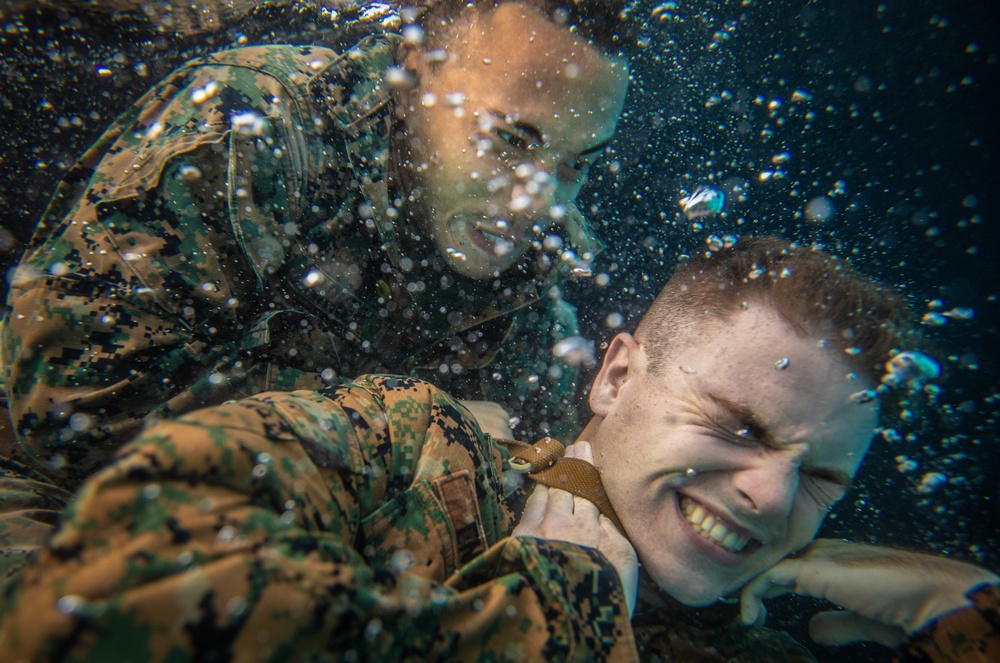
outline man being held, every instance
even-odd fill
[[[872,638],[944,660],[989,660],[998,643],[988,624],[997,617],[996,575],[964,562],[846,543],[818,542],[797,558],[781,561],[811,543],[830,505],[844,495],[869,445],[880,407],[870,396],[884,377],[882,367],[906,342],[901,308],[891,295],[821,252],[760,238],[680,267],[632,336],[621,334],[610,345],[589,397],[594,416],[579,439],[553,467],[528,467],[517,445],[484,435],[459,404],[430,385],[411,378],[372,376],[317,392],[270,393],[193,413],[149,428],[84,485],[51,541],[8,594],[0,625],[0,658],[7,660],[99,660],[111,651],[117,660],[416,660],[810,660],[808,652],[785,636],[753,625],[762,620],[759,599],[789,590],[832,599],[846,611],[817,619],[815,633],[825,643]],[[559,476],[588,461],[598,468],[609,505],[602,514],[593,503],[551,485],[580,488]],[[707,607],[745,587],[743,621],[727,606]],[[533,488],[520,472],[553,471],[556,480]],[[529,456],[554,442],[529,444]],[[966,638],[946,637],[959,628]]]
[[[619,3],[471,2],[414,3],[403,21],[377,7],[354,27],[344,14],[345,33],[372,33],[337,50],[316,46],[253,46],[215,53],[180,68],[123,114],[61,183],[12,279],[2,336],[3,373],[16,440],[0,441],[0,571],[11,574],[46,533],[67,496],[145,422],[268,390],[318,387],[372,370],[423,376],[467,400],[476,413],[501,414],[497,401],[535,428],[565,435],[576,429],[573,401],[576,370],[552,358],[553,343],[578,332],[575,314],[553,287],[573,271],[582,271],[601,245],[574,203],[585,177],[616,129],[629,74],[620,52],[627,26]]]

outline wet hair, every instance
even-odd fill
[[[463,10],[471,8],[487,13],[506,3],[518,1],[527,5],[554,22],[566,26],[571,31],[588,40],[606,54],[617,57],[627,55],[632,49],[641,26],[630,10],[635,0],[523,0],[415,0],[408,5],[421,11],[420,22],[426,34],[425,47],[430,48],[439,48],[447,45],[453,30],[463,24]]]
[[[710,325],[722,324],[735,313],[752,304],[769,305],[801,338],[819,337],[841,351],[851,369],[878,384],[885,363],[893,353],[909,342],[913,326],[903,300],[891,290],[860,274],[846,262],[812,247],[794,245],[773,237],[742,238],[733,245],[710,255],[697,257],[679,266],[638,325],[635,338],[645,345],[650,371],[662,374],[673,349],[704,332],[707,319]]]

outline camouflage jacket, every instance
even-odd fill
[[[426,241],[405,230],[390,174],[393,98],[382,74],[392,64],[398,36],[373,34],[343,54],[315,46],[262,46],[223,51],[185,65],[144,96],[115,123],[64,179],[45,214],[11,283],[2,341],[3,368],[18,445],[8,455],[64,488],[73,489],[146,421],[268,390],[323,387],[335,378],[382,370],[420,376],[463,398],[495,400],[528,421],[527,429],[548,426],[565,438],[575,428],[575,368],[552,359],[553,342],[578,332],[575,313],[551,288],[571,270],[565,262],[532,255],[498,280],[474,281],[448,271]],[[601,248],[581,213],[570,208],[564,234],[578,256],[590,255]],[[530,394],[533,410],[522,414],[522,403]]]
[[[112,463],[87,482],[65,513],[58,532],[0,601],[0,661],[364,660],[669,661],[812,661],[808,651],[780,632],[740,626],[733,606],[693,610],[644,585],[634,620],[630,625],[618,576],[599,551],[567,543],[509,536],[530,488],[510,479],[507,449],[485,436],[457,402],[427,383],[410,378],[371,376],[317,392],[269,393],[203,410],[152,427],[118,452]],[[996,592],[980,602],[983,623],[997,616]],[[957,657],[931,660],[989,660]],[[974,627],[964,629],[974,644]]]
[[[204,410],[149,428],[85,485],[65,513],[57,534],[7,593],[0,614],[0,661],[360,660],[633,661],[646,649],[658,656],[678,646],[654,641],[679,638],[686,644],[674,660],[728,660],[720,651],[738,642],[742,661],[810,660],[796,644],[762,629],[734,628],[732,621],[706,626],[673,614],[668,627],[642,627],[643,641],[635,642],[617,572],[598,551],[562,542],[508,537],[523,505],[525,490],[503,476],[508,453],[483,434],[458,403],[422,380],[371,375],[333,389],[265,394]]]
[[[903,663],[988,663],[1000,660],[1000,585],[983,585],[970,591],[967,595],[973,607],[955,611],[936,620],[914,635],[899,651],[896,660]]]

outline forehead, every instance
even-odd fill
[[[614,124],[620,114],[628,79],[628,69],[623,61],[609,57],[585,40],[549,20],[529,7],[518,3],[508,3],[487,14],[478,16],[458,39],[460,43],[450,50],[451,59],[441,72],[441,84],[450,85],[469,99],[527,119],[556,120],[555,125],[590,124]]]
[[[852,473],[866,450],[876,424],[878,412],[876,403],[855,403],[851,395],[870,387],[867,382],[856,377],[838,349],[821,338],[799,336],[767,306],[758,305],[737,313],[725,321],[717,321],[701,334],[692,334],[667,370],[670,380],[678,379],[686,391],[696,399],[711,399],[713,406],[730,402],[762,424],[779,444],[809,443],[814,454]]]

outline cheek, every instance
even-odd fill
[[[408,138],[415,147],[414,154],[430,164],[437,162],[443,164],[460,161],[468,153],[475,154],[471,138],[468,118],[455,118],[452,109],[435,108],[433,111],[408,127],[410,133]]]
[[[583,179],[569,182],[560,181],[557,187],[557,196],[560,201],[571,202],[577,198],[583,185]]]
[[[827,513],[814,505],[809,504],[810,497],[803,495],[798,498],[793,514],[790,525],[788,541],[789,553],[797,551],[811,543],[815,538]]]

